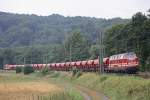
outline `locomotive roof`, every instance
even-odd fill
[[[133,52],[128,52],[130,53],[126,53],[114,55],[110,56],[110,60],[121,59],[123,59],[132,57],[136,57],[136,54]]]

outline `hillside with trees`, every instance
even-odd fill
[[[99,33],[102,32],[104,33],[104,42],[105,46],[106,56],[122,53],[129,52],[134,52],[138,55],[140,62],[140,69],[144,71],[145,70],[150,70],[150,14],[145,15],[139,12],[133,15],[131,20],[125,20],[118,18],[106,20],[107,19],[102,19],[86,17],[66,17],[58,15],[45,16],[27,15],[23,15],[4,13],[0,13],[0,48],[1,46],[0,53],[0,67],[2,68],[4,64],[21,64],[28,63],[26,64],[37,63],[49,63],[58,62],[83,60],[90,59],[94,59],[98,57],[99,53],[99,42],[98,44]]]
[[[25,46],[36,45],[55,44],[60,44],[64,41],[66,37],[68,37],[71,32],[75,30],[79,30],[80,31],[82,35],[87,37],[89,41],[94,42],[92,43],[96,42],[97,36],[98,36],[100,31],[103,31],[108,28],[115,24],[124,23],[128,22],[130,20],[126,19],[117,18],[109,19],[95,18],[76,16],[78,17],[66,17],[56,14],[55,14],[48,16],[27,15],[21,14],[14,14],[10,13],[0,12],[0,47],[16,47]]]

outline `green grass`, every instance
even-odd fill
[[[44,76],[40,73],[42,72],[36,72],[29,75],[24,75],[23,73],[17,74],[16,75],[15,71],[8,71],[10,72],[6,72],[0,73],[0,84],[12,83],[14,84],[20,82],[26,83],[29,82],[46,82],[51,84],[55,83],[53,84],[60,86],[60,81],[57,82],[50,79],[56,78],[62,76],[63,76],[63,75],[57,72],[49,72],[49,75]],[[29,96],[30,100],[83,100],[83,98],[79,91],[71,86],[67,87],[69,88],[65,88],[63,92],[51,93],[46,93],[46,95],[40,94],[42,95],[38,95],[33,93],[34,95]],[[50,75],[52,76],[49,76]]]
[[[71,77],[67,77],[66,75],[56,71],[49,71],[49,73],[45,76],[42,75],[40,71],[34,74],[31,75],[37,77],[41,78],[45,78],[48,82],[49,80],[49,83],[58,84],[56,85],[63,86],[65,88],[65,92],[57,94],[50,95],[42,97],[45,99],[43,100],[49,100],[49,98],[51,98],[50,100],[83,100],[83,97],[80,93],[80,91],[73,87],[74,86],[66,82],[67,79],[69,82],[70,78]]]
[[[51,94],[43,96],[38,95],[32,96],[33,97],[29,100],[35,100],[33,99],[40,100],[83,100],[83,98],[79,93],[79,92],[74,90],[70,90],[68,91],[67,91],[59,93]]]
[[[0,74],[0,83],[4,83],[4,82],[8,83],[13,82],[28,82],[35,81],[39,81],[39,79],[34,77],[29,76],[21,74],[16,74],[15,72],[12,72],[5,74],[6,73]]]
[[[39,72],[36,72],[30,75],[16,74],[14,73],[16,72],[12,72],[6,75],[3,73],[4,74],[0,74],[0,83],[9,82],[25,82],[38,81],[42,81],[44,80],[42,79],[47,79],[45,81],[56,84],[66,84],[66,86],[66,87],[72,87],[67,84],[68,83],[74,84],[78,84],[82,86],[96,90],[103,93],[107,96],[112,100],[150,100],[150,79],[144,79],[136,76],[132,76],[115,74],[106,74],[100,75],[92,73],[84,73],[79,77],[72,77],[72,75],[68,75],[61,72],[49,72],[49,74],[45,76],[40,75]],[[59,98],[66,97],[68,98],[71,100],[81,100],[82,97],[78,91],[74,89],[68,90],[68,88],[66,88],[66,91],[64,93],[60,94],[60,96],[61,97],[55,96],[59,94],[53,94],[56,95],[51,97],[53,98]],[[65,98],[64,100],[69,100]],[[69,98],[74,98],[75,99],[71,99]],[[74,97],[78,97],[76,98]],[[48,96],[49,98],[49,95]]]
[[[122,75],[116,74],[108,74],[100,75],[92,73],[84,73],[83,75],[78,78],[74,77],[70,77],[68,76],[63,74],[59,74],[56,78],[60,80],[64,80],[70,82],[72,82],[74,84],[78,84],[82,86],[96,90],[100,92],[102,92],[108,96],[112,100],[150,100],[150,79],[145,79],[135,76]]]
[[[88,87],[92,88],[96,90],[101,91],[103,92],[113,100],[150,100],[150,80],[137,77],[133,76],[127,76],[109,75],[101,75],[101,76],[94,74],[86,74],[82,76],[75,80],[74,81],[74,82],[85,86]]]

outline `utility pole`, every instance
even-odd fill
[[[26,63],[26,60],[24,56],[24,62],[23,60],[25,66]]]
[[[99,69],[100,73],[104,73],[103,59],[104,57],[104,51],[103,38],[103,34],[104,33],[100,32],[99,37],[99,50],[100,48],[99,53]]]
[[[47,61],[48,57],[46,55],[46,64],[48,63],[48,59]]]
[[[72,48],[71,44],[69,48],[70,56],[70,63],[72,60]]]

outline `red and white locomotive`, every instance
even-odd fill
[[[104,62],[106,66],[105,65],[105,70],[112,71],[123,71],[130,72],[134,72],[138,70],[139,62],[138,58],[135,53],[131,52],[129,53],[125,53],[121,54],[113,55],[107,58],[105,58],[105,62]]]
[[[100,66],[103,66],[105,72],[106,71],[117,71],[132,72],[136,72],[138,68],[139,64],[139,62],[138,58],[135,53],[131,52],[130,53],[126,53],[114,55],[111,56],[106,58],[103,58],[103,64]],[[49,69],[53,70],[62,71],[68,71],[72,69],[72,68],[76,68],[84,71],[96,71],[100,69],[99,59],[94,59],[94,60],[78,61],[70,62],[56,63],[40,64],[28,64],[31,66],[35,69],[39,70],[46,66],[50,68]],[[4,69],[8,70],[11,69],[15,69],[17,67],[24,67],[24,65],[14,65],[6,64],[4,67]]]

